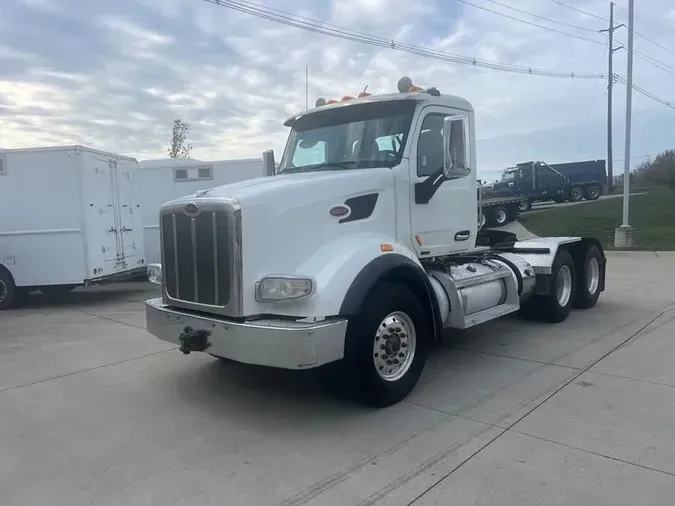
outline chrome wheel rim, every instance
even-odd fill
[[[523,201],[522,200],[519,204],[519,209],[520,211],[524,211],[527,210],[528,204],[527,206],[527,202]]]
[[[589,260],[588,269],[587,286],[589,294],[595,294],[599,286],[600,271],[599,264],[597,258],[593,257]]]
[[[496,214],[496,220],[498,224],[503,224],[506,220],[506,212],[502,210],[499,210]]]
[[[407,373],[412,365],[415,356],[417,340],[415,328],[411,319],[406,313],[396,311],[385,317],[378,327],[374,340],[373,353],[373,361],[378,375],[383,379],[390,382],[397,381]]]
[[[558,302],[561,307],[565,307],[569,302],[572,292],[572,274],[569,266],[564,265],[559,269],[556,285],[556,294]]]

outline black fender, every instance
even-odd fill
[[[340,310],[340,315],[347,317],[352,316],[358,313],[367,294],[379,283],[385,281],[395,281],[402,282],[418,296],[423,303],[428,316],[433,323],[434,340],[439,340],[443,334],[443,328],[439,305],[430,282],[425,271],[421,267],[408,257],[394,253],[388,253],[374,259],[364,266],[352,282],[344,297]]]

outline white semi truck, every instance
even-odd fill
[[[161,207],[162,264],[149,266],[150,279],[162,286],[162,296],[146,301],[147,330],[160,339],[177,344],[183,353],[201,352],[244,363],[288,369],[318,368],[357,401],[381,407],[399,402],[413,390],[421,374],[430,349],[448,329],[465,329],[515,312],[526,318],[555,323],[566,320],[572,308],[592,309],[605,287],[606,258],[599,240],[589,237],[551,237],[520,241],[511,233],[481,229],[476,211],[481,201],[477,190],[474,110],[468,100],[413,86],[409,78],[399,80],[399,93],[372,96],[364,93],[337,101],[318,99],[316,107],[287,119],[290,135],[277,170],[272,152],[264,154],[269,176],[218,187],[168,202]]]

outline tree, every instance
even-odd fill
[[[190,125],[180,119],[176,119],[174,122],[172,132],[168,153],[171,158],[188,158],[192,148],[192,144],[186,144],[186,140]]]
[[[653,158],[638,165],[635,171],[636,179],[647,184],[662,185],[666,185],[675,191],[675,149],[667,150]]]

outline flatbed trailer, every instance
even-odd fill
[[[494,197],[479,200],[479,216],[481,226],[499,227],[504,225],[517,219],[519,215],[522,198],[518,197]]]

